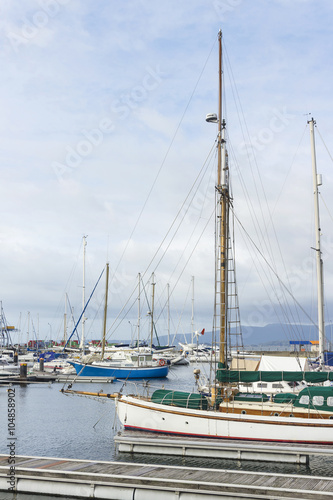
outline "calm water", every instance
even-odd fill
[[[25,387],[15,386],[16,424],[16,454],[65,458],[151,463],[216,468],[296,474],[304,474],[333,476],[333,458],[310,457],[310,466],[253,462],[215,459],[171,457],[144,455],[132,455],[118,452],[114,445],[113,437],[122,428],[115,416],[114,401],[75,396],[67,396],[61,393],[62,384],[32,384]],[[153,387],[169,386],[184,390],[194,390],[193,366],[172,368],[167,379],[153,381]],[[0,387],[0,424],[2,431],[0,435],[0,453],[7,454],[7,387]],[[112,384],[75,384],[74,389],[95,392],[101,389],[105,392],[118,392],[124,383],[117,381]],[[134,392],[136,387],[128,383],[125,391]],[[136,386],[141,390],[139,381]]]

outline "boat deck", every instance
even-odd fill
[[[9,473],[8,456],[0,454],[0,490],[3,498],[10,499],[18,498],[17,493],[22,494],[56,495],[67,498],[113,498],[133,500],[154,500],[160,495],[164,500],[179,499],[235,498],[240,499],[300,499],[304,500],[333,498],[333,479],[325,477],[298,475],[236,471],[220,469],[199,468],[146,464],[84,460],[44,457],[16,456],[14,483],[17,491],[9,492],[8,487]]]

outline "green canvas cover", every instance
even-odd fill
[[[276,403],[286,404],[295,401],[297,397],[297,394],[289,393],[278,393],[273,396],[273,402]]]
[[[206,410],[208,407],[208,405],[206,397],[200,394],[177,391],[166,390],[162,389],[158,389],[153,393],[151,397],[151,401],[155,403],[168,405],[172,405],[183,408],[198,409],[202,409]]]
[[[333,387],[308,387],[299,392],[297,399],[294,403],[294,407],[311,408],[309,409],[315,408],[322,411],[327,411],[332,412],[332,418],[333,416]]]
[[[327,381],[333,381],[333,372],[318,372],[286,371],[243,371],[219,369],[217,371],[216,377],[219,382],[226,383],[238,383],[242,382],[246,383],[259,382],[272,382],[284,380],[288,382],[297,381],[301,381],[303,380],[310,383],[321,383]]]

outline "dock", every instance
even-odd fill
[[[138,454],[163,455],[169,455],[188,457],[198,457],[217,458],[241,460],[253,460],[257,461],[302,464],[308,465],[310,460],[310,456],[320,455],[333,457],[333,450],[331,446],[320,445],[316,446],[279,443],[268,443],[257,441],[251,442],[239,440],[213,439],[198,439],[187,437],[172,436],[154,433],[133,431],[126,430],[113,437],[119,452]]]
[[[48,457],[15,456],[15,469],[9,470],[8,456],[0,454],[0,486],[1,498],[13,500],[25,495],[55,495],[60,498],[81,498],[139,500],[173,499],[181,500],[236,499],[312,500],[333,498],[333,479],[327,477],[239,471],[231,470],[146,464],[72,459]],[[9,479],[10,479],[14,489],[9,491]]]

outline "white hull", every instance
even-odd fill
[[[150,402],[131,396],[122,396],[117,401],[117,412],[120,420],[125,428],[163,433],[201,437],[284,442],[311,443],[333,443],[333,420],[327,419],[315,419],[288,417],[249,415],[226,414],[219,412],[171,407]]]

